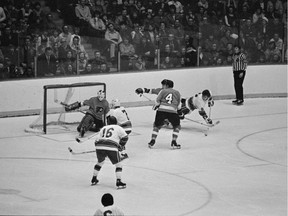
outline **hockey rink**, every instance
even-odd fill
[[[129,159],[123,161],[122,181],[128,184],[126,189],[116,190],[115,167],[107,159],[98,176],[99,182],[97,186],[89,186],[96,160],[95,153],[72,155],[68,150],[69,146],[76,152],[94,150],[93,138],[81,144],[75,141],[76,131],[51,131],[44,135],[25,133],[24,130],[37,116],[7,118],[0,118],[1,129],[0,134],[0,215],[71,215],[80,216],[93,215],[96,210],[101,207],[101,198],[103,194],[109,192],[114,196],[114,202],[126,215],[137,216],[263,216],[287,216],[287,98],[246,98],[244,106],[235,106],[231,104],[231,100],[217,100],[211,111],[211,117],[214,122],[220,120],[219,124],[207,131],[208,136],[203,135],[207,128],[202,125],[189,120],[183,120],[178,142],[183,148],[179,150],[170,149],[172,131],[169,127],[161,129],[154,149],[149,149],[147,144],[150,140],[155,113],[150,106],[126,108],[133,125],[133,131],[126,146]],[[203,122],[197,111],[186,116],[196,121]]]

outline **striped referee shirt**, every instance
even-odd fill
[[[236,53],[238,54],[233,54],[232,58],[233,60],[232,67],[233,65],[233,71],[243,71],[243,70],[245,71],[247,67],[247,60],[245,54],[241,53]]]

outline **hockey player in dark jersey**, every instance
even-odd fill
[[[153,126],[153,131],[151,136],[151,140],[148,144],[148,147],[151,148],[154,146],[159,131],[163,125],[164,119],[168,119],[171,124],[172,124],[173,128],[172,138],[171,145],[172,148],[179,148],[181,147],[177,142],[178,135],[181,127],[180,124],[180,119],[178,113],[177,115],[177,111],[180,105],[181,96],[178,90],[173,89],[174,85],[173,81],[169,80],[167,80],[165,85],[164,83],[163,88],[159,93],[156,99],[156,104],[155,102],[154,109],[156,110],[156,114],[155,119]]]
[[[196,109],[200,112],[199,113],[203,118],[207,124],[213,124],[212,120],[208,117],[204,109],[204,108],[207,102],[208,103],[208,107],[212,107],[214,105],[214,101],[213,99],[210,91],[206,89],[200,93],[194,95],[194,96],[187,98],[182,98],[181,101],[181,109],[178,110],[178,113],[180,117],[180,119],[184,119],[186,115],[190,113]]]
[[[103,90],[99,90],[97,94],[97,97],[91,97],[90,99],[86,100],[82,103],[80,102],[76,102],[72,104],[66,106],[65,109],[67,112],[78,109],[84,111],[85,109],[86,113],[85,115],[82,119],[80,123],[77,128],[80,137],[83,137],[85,133],[89,130],[96,132],[98,132],[105,124],[105,117],[106,115],[109,111],[110,110],[108,101],[105,98],[105,93]]]

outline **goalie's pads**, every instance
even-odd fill
[[[77,101],[78,102],[75,102],[69,105],[65,106],[65,111],[68,112],[74,110],[75,110],[81,107],[81,103]]]
[[[120,145],[120,146],[124,147],[128,140],[128,136],[124,136],[126,137],[121,138],[119,143]]]

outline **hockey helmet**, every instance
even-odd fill
[[[105,91],[101,90],[100,90],[97,92],[97,96],[100,101],[102,101],[105,97]]]
[[[212,94],[211,96],[211,92],[207,89],[205,90],[203,90],[202,93],[202,97],[206,97],[208,99],[206,99],[207,101],[210,97],[211,99]]]
[[[113,108],[120,107],[120,103],[119,99],[112,99],[110,106],[111,104],[111,108]]]
[[[115,124],[116,125],[117,124],[117,120],[116,117],[112,116],[108,116],[107,119],[107,124],[110,125],[114,125]]]
[[[103,195],[101,199],[101,202],[104,207],[113,205],[114,203],[114,201],[113,196],[109,193],[107,193]]]

